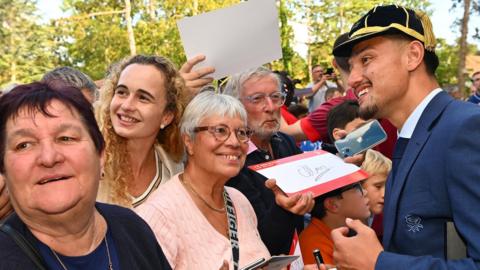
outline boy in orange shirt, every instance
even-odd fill
[[[302,232],[299,237],[299,241],[304,264],[314,264],[315,260],[312,253],[313,249],[319,249],[325,264],[334,265],[333,256],[333,242],[330,234],[331,230],[339,227],[346,226],[345,221],[346,218],[365,220],[370,217],[369,202],[366,191],[359,182],[329,192],[320,196],[315,199],[315,205],[311,213],[312,218],[311,222]],[[329,113],[328,118],[328,134],[333,141],[338,140],[359,126],[367,122],[358,116],[358,110],[359,106],[357,101],[346,101],[334,107]]]
[[[339,227],[346,226],[345,221],[347,217],[354,219],[360,219],[364,220],[368,218],[370,214],[366,192],[359,182],[334,190],[320,196],[315,199],[315,205],[311,213],[312,217],[311,223],[302,232],[299,237],[302,256],[304,264],[314,264],[315,260],[312,253],[313,249],[319,249],[325,264],[334,265],[333,256],[333,242],[330,234],[331,230]]]

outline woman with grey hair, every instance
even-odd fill
[[[251,133],[247,126],[247,114],[242,104],[233,97],[208,91],[200,93],[187,106],[181,121],[181,134],[187,153],[187,162],[184,172],[176,175],[165,184],[159,187],[146,202],[136,209],[137,213],[144,218],[151,227],[163,249],[172,269],[237,269],[258,259],[270,257],[269,252],[261,240],[257,230],[257,220],[253,209],[248,200],[237,190],[224,186],[227,181],[238,173],[244,164],[248,148],[248,143]]]

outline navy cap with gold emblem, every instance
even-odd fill
[[[334,56],[350,56],[353,46],[360,42],[377,36],[389,34],[403,34],[409,36],[422,42],[426,50],[433,53],[436,45],[435,38],[430,20],[427,14],[423,12],[410,9],[397,5],[388,5],[386,6],[378,6],[372,9],[355,23],[350,30],[348,40],[334,47],[333,52]]]

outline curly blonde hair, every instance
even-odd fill
[[[171,61],[164,57],[160,56],[154,56],[136,55],[125,59],[117,63],[110,68],[108,76],[100,92],[100,98],[97,104],[96,117],[101,131],[105,139],[105,161],[103,177],[104,184],[108,186],[108,202],[126,206],[131,206],[131,200],[129,197],[127,183],[133,180],[127,147],[127,139],[116,134],[113,127],[110,115],[110,106],[121,72],[128,66],[132,64],[150,65],[153,66],[163,73],[165,78],[166,100],[167,100],[165,110],[173,113],[174,117],[171,123],[157,134],[157,142],[168,154],[174,162],[179,162],[182,158],[184,151],[183,143],[181,139],[179,126],[182,115],[188,100],[188,93],[183,79]]]

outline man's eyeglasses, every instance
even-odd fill
[[[225,125],[221,124],[220,125],[212,126],[207,126],[195,127],[193,131],[196,133],[199,132],[203,131],[207,131],[213,135],[218,141],[224,142],[230,137],[231,133],[231,131],[229,127]],[[254,132],[247,127],[244,128],[238,128],[234,130],[236,137],[237,138],[239,142],[244,143],[248,142],[250,138],[253,133]]]
[[[256,94],[249,96],[244,97],[244,99],[246,99],[251,103],[255,105],[259,105],[264,106],[266,103],[266,99],[269,98],[274,105],[279,106],[283,105],[285,101],[286,94],[280,92],[276,92],[269,95],[263,94],[262,93]]]
[[[363,188],[361,184],[357,182],[358,183],[354,183],[346,186],[340,189],[340,194],[344,192],[352,189],[356,189],[362,196],[364,195],[363,190]]]

